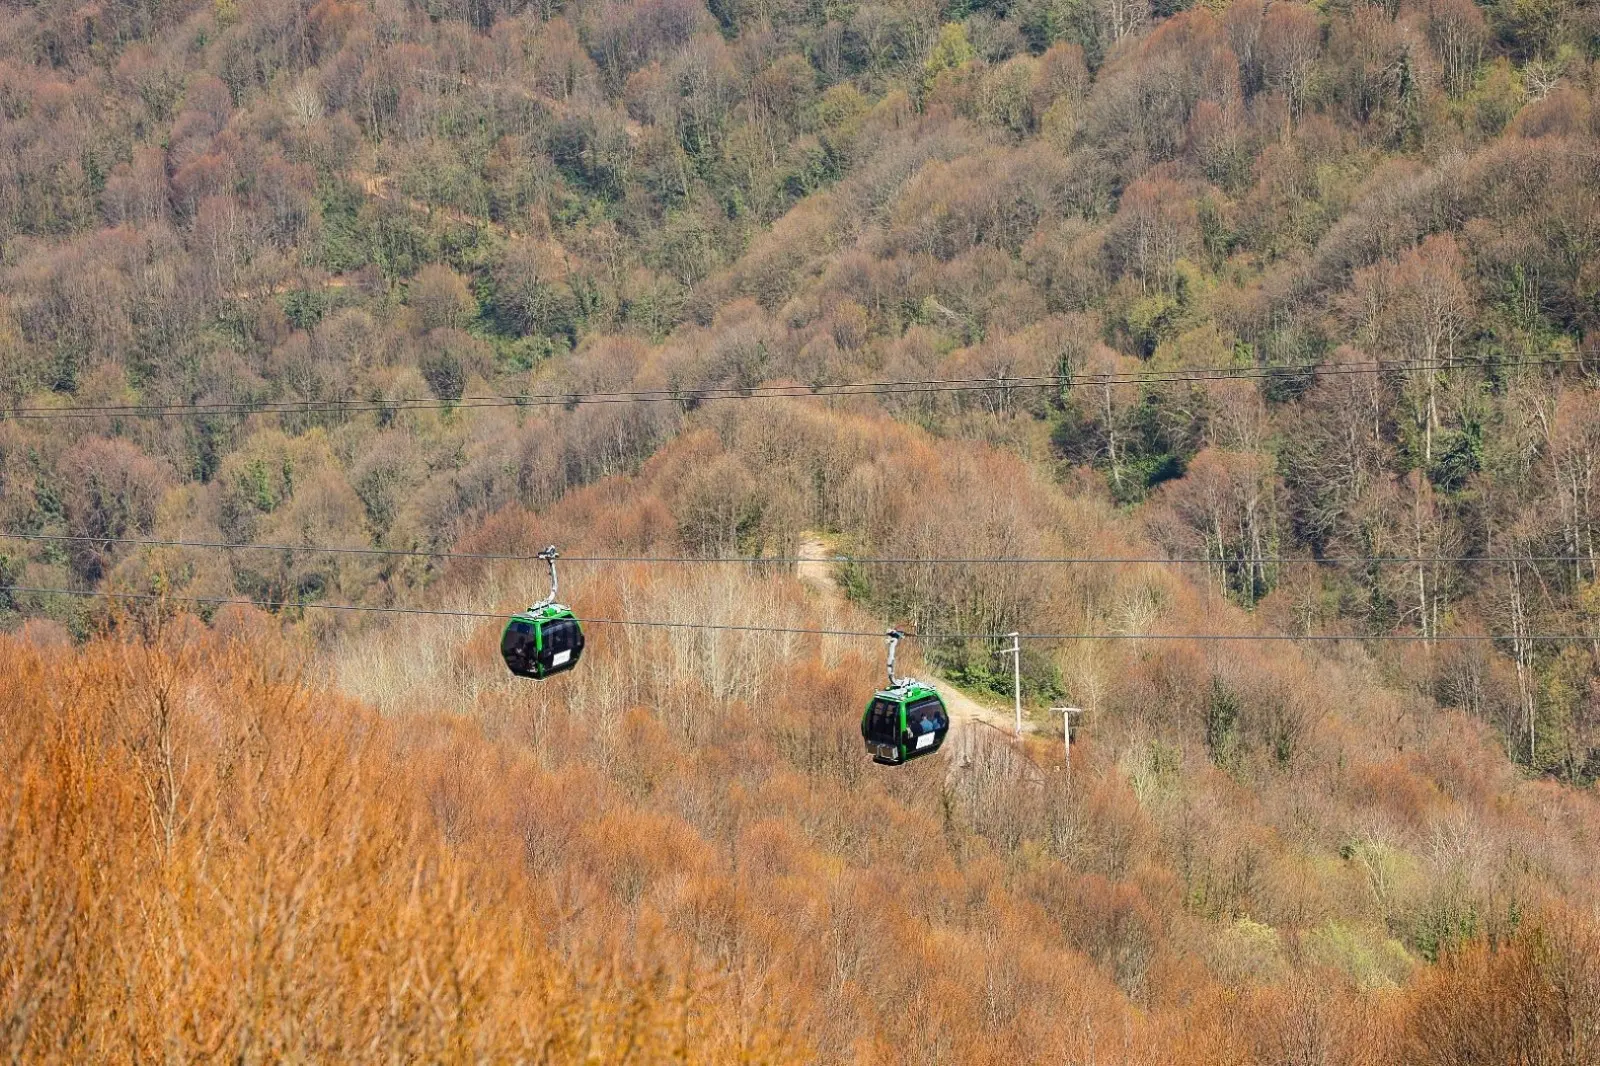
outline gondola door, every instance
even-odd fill
[[[863,721],[863,735],[870,753],[876,762],[887,764],[898,764],[904,760],[902,703],[898,700],[880,694],[874,698]]]

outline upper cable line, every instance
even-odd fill
[[[1394,555],[1350,556],[1268,556],[1234,559],[1199,556],[1111,556],[933,557],[836,554],[816,557],[789,555],[757,556],[651,556],[612,554],[562,554],[566,563],[662,565],[795,565],[801,563],[914,566],[929,565],[1189,565],[1219,567],[1308,565],[1352,566],[1367,565],[1462,565],[1510,563],[1543,564],[1590,563],[1587,555],[1472,555],[1444,556]],[[543,556],[531,553],[501,553],[347,546],[13,533],[0,532],[0,539],[50,543],[116,544],[134,547],[232,551],[257,551],[485,561],[536,562]]]
[[[1275,642],[1323,642],[1484,643],[1515,640],[1542,643],[1595,643],[1596,636],[1587,634],[1546,633],[1512,634],[1390,634],[1326,633],[1317,634],[1076,632],[1054,633],[980,632],[905,632],[900,636],[927,642],[948,641],[999,641],[1017,639],[1030,641]],[[504,621],[505,613],[441,608],[411,608],[243,598],[180,595],[8,585],[0,585],[0,592],[155,602],[326,610],[340,612],[439,617]],[[584,617],[584,624],[679,630],[714,631],[882,639],[883,631]]]
[[[6,415],[19,421],[100,417],[131,417],[146,418],[421,411],[501,408],[566,407],[589,404],[675,403],[690,405],[719,400],[794,399],[1003,391],[1013,389],[1059,389],[1129,385],[1179,384],[1228,380],[1252,380],[1297,375],[1325,377],[1480,368],[1506,369],[1587,365],[1583,358],[1554,357],[1493,363],[1459,360],[1412,362],[1378,360],[1332,364],[1178,368],[1127,373],[1033,375],[820,384],[781,384],[750,386],[673,387],[653,390],[507,394],[464,396],[454,400],[384,397],[131,404],[102,404],[12,408]]]

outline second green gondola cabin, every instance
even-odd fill
[[[548,604],[516,615],[509,619],[502,635],[501,648],[503,658],[510,671],[517,676],[541,680],[554,674],[575,668],[582,654],[585,642],[580,623],[572,611],[561,604]]]
[[[896,765],[938,751],[948,733],[950,722],[944,703],[934,687],[911,678],[899,678],[895,671],[897,645],[905,636],[900,630],[888,630],[887,635],[887,687],[875,693],[862,717],[861,731],[868,752],[879,764]]]
[[[907,684],[876,692],[863,715],[861,730],[868,752],[878,764],[895,765],[938,751],[948,733],[950,722],[944,703],[934,688],[912,680]]]

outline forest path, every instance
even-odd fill
[[[357,169],[349,171],[349,177],[359,185],[366,196],[373,198],[402,204],[413,211],[431,217],[441,217],[458,224],[473,227],[483,226],[508,238],[524,236],[521,231],[507,224],[476,216],[451,206],[430,204],[407,195],[397,190],[394,176]]]
[[[821,535],[813,532],[801,533],[797,553],[797,577],[815,593],[834,607],[843,607],[848,600],[838,582],[835,566],[831,559],[836,552]],[[939,681],[937,686],[952,721],[963,725],[975,723],[994,727],[1010,737],[1014,732],[1014,714],[1011,709],[987,706],[975,700],[946,681]]]

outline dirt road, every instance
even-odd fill
[[[830,560],[835,552],[820,535],[808,533],[802,535],[798,548],[797,577],[818,595],[837,608],[845,608],[846,598],[838,583],[834,564]],[[1014,712],[1010,707],[998,708],[981,704],[945,681],[938,681],[937,686],[953,722],[962,724],[977,723],[999,729],[1008,736],[1013,734],[1015,725]],[[1028,730],[1029,726],[1025,720],[1023,729]]]

